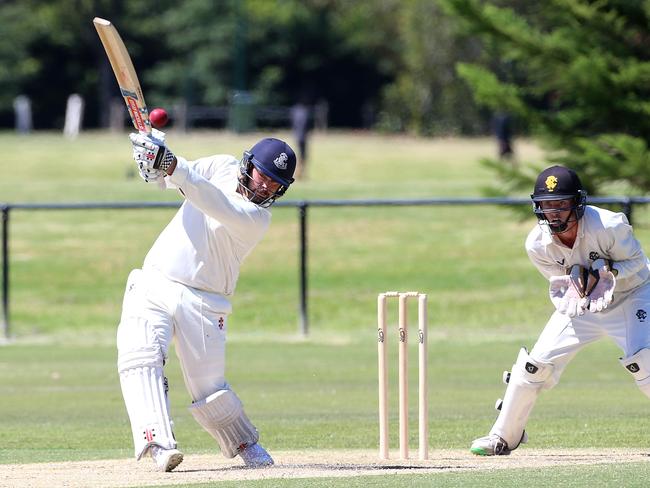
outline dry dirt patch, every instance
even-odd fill
[[[428,461],[403,461],[397,460],[381,461],[377,459],[376,451],[342,451],[272,452],[277,464],[270,468],[254,470],[244,469],[238,459],[227,460],[218,455],[187,455],[181,465],[173,473],[161,473],[154,471],[151,460],[145,459],[138,463],[131,459],[4,465],[0,465],[0,487],[50,488],[54,486],[70,488],[95,487],[110,488],[139,487],[232,480],[252,480],[285,478],[348,477],[352,476],[461,471],[494,470],[498,469],[637,462],[650,462],[650,455],[644,452],[627,449],[594,450],[590,449],[522,449],[509,456],[491,458],[477,457],[464,450],[432,450]]]

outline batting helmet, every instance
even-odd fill
[[[279,189],[269,198],[257,204],[264,207],[268,207],[278,198],[284,194],[289,187],[294,181],[293,175],[296,167],[296,156],[294,151],[286,142],[273,138],[265,138],[256,143],[249,151],[245,151],[240,163],[240,184],[247,189],[247,184],[251,176],[252,167],[281,185]]]

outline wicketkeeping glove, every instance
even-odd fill
[[[584,314],[588,304],[588,300],[584,295],[585,281],[587,273],[585,269],[578,265],[574,265],[568,275],[550,277],[549,295],[558,312],[562,313],[571,317]]]
[[[587,282],[586,291],[588,298],[588,304],[590,312],[595,313],[606,309],[613,299],[613,294],[616,283],[616,279],[611,269],[610,263],[604,259],[597,259],[591,265]]]
[[[163,132],[154,129],[150,136],[139,133],[131,133],[129,136],[133,146],[133,158],[140,169],[159,170],[165,173],[175,159],[174,155],[165,145]]]

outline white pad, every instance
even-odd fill
[[[523,347],[519,353],[517,360],[513,367],[499,415],[489,434],[498,435],[507,442],[510,450],[517,448],[522,439],[528,418],[535,404],[539,392],[550,377],[553,369],[552,364],[542,363],[531,358]]]
[[[230,458],[235,456],[246,447],[257,443],[259,436],[258,431],[252,424],[244,412],[242,402],[232,390],[226,389],[215,392],[204,399],[194,402],[189,408],[196,421],[209,433],[216,439],[225,457]]]
[[[650,397],[650,349],[644,348],[628,358],[624,359],[620,359],[621,364],[631,373],[634,378],[637,385],[643,393]]]
[[[135,455],[138,460],[147,452],[150,446],[157,445],[167,449],[176,448],[176,442],[173,435],[168,402],[166,396],[165,379],[163,375],[163,358],[160,346],[156,343],[148,344],[122,344],[119,350],[118,367],[122,391],[131,425],[135,451]],[[129,323],[120,324],[120,327],[134,327],[146,331],[148,324],[140,319],[134,319]]]

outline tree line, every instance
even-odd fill
[[[106,126],[108,101],[115,96],[116,85],[91,21],[96,15],[114,21],[129,48],[149,105],[170,106],[179,103],[213,106],[229,105],[233,90],[247,90],[260,105],[328,102],[330,125],[337,127],[361,127],[429,136],[454,134],[469,135],[488,133],[491,113],[506,112],[513,115],[518,132],[535,135],[549,147],[549,161],[565,163],[582,172],[594,191],[623,182],[629,192],[645,192],[650,186],[648,166],[650,59],[650,1],[611,0],[551,0],[544,2],[520,2],[511,0],[233,0],[138,0],[11,0],[0,5],[0,127],[13,125],[12,100],[21,93],[32,98],[35,128],[60,128],[63,124],[65,100],[70,93],[80,93],[86,100],[85,126]],[[503,184],[493,191],[508,194],[529,184],[536,168],[485,161],[497,171]]]
[[[168,107],[182,101],[190,105],[228,106],[233,90],[249,90],[259,105],[290,105],[299,101],[313,104],[322,99],[329,104],[330,124],[336,127],[375,127],[392,131],[411,131],[423,134],[485,132],[484,116],[472,101],[468,87],[455,74],[454,62],[469,49],[450,39],[456,36],[437,2],[389,0],[191,0],[180,2],[167,0],[18,0],[0,4],[1,41],[0,48],[0,100],[0,125],[10,127],[13,121],[12,102],[17,94],[27,94],[33,102],[35,128],[61,128],[67,95],[79,92],[86,100],[85,126],[107,125],[107,102],[115,96],[115,83],[91,22],[94,16],[106,17],[117,26],[133,59],[148,103]]]

